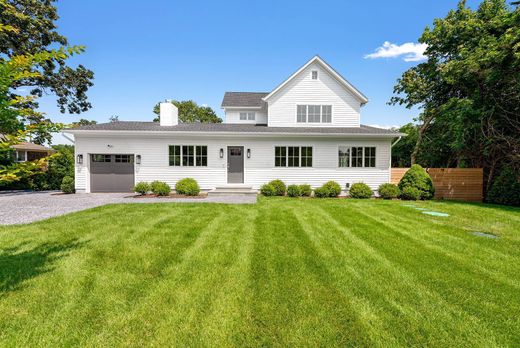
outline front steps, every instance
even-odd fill
[[[252,186],[241,184],[229,184],[227,185],[217,186],[216,188],[208,192],[208,196],[242,196],[257,195],[258,191],[252,189]]]

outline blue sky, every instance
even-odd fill
[[[118,115],[120,120],[153,120],[152,108],[156,102],[166,99],[194,99],[197,103],[209,105],[222,117],[220,104],[225,91],[270,91],[313,56],[317,53],[365,94],[371,100],[362,110],[362,124],[400,125],[411,121],[418,111],[387,105],[397,78],[418,61],[405,61],[406,55],[386,58],[365,58],[386,42],[397,45],[382,50],[391,56],[391,51],[406,50],[405,43],[416,43],[425,26],[430,25],[435,18],[445,16],[449,10],[456,7],[457,0],[331,1],[176,1],[154,0],[144,1],[90,0],[86,1],[58,1],[59,31],[69,38],[71,44],[81,44],[87,46],[87,52],[71,60],[71,64],[82,64],[95,72],[94,85],[88,93],[93,109],[80,115],[62,115],[55,106],[55,99],[49,96],[42,100],[41,109],[53,120],[68,123],[83,117],[105,123],[110,115]],[[468,1],[474,7],[478,1]]]

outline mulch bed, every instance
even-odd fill
[[[162,198],[166,199],[171,198],[180,198],[199,199],[203,199],[207,198],[207,193],[202,193],[197,196],[190,196],[172,193],[170,195],[166,196],[160,196],[153,194],[137,195],[131,196],[134,198],[144,198],[142,199],[151,198]]]

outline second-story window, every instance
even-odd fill
[[[297,123],[332,123],[332,105],[297,105]]]
[[[318,72],[317,70],[313,70],[311,74],[312,78],[312,80],[317,80],[318,78]]]
[[[255,112],[240,112],[240,120],[255,120],[256,117]]]

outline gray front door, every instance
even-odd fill
[[[244,148],[241,146],[228,146],[228,183],[244,183]]]
[[[90,176],[91,192],[132,192],[134,184],[134,155],[126,154],[90,154]]]

